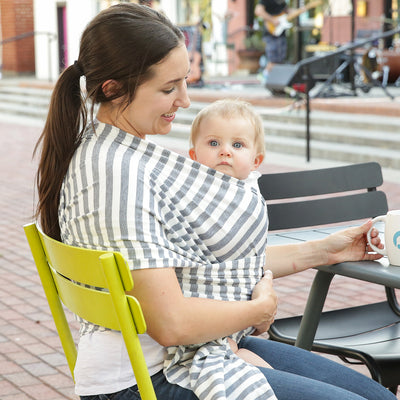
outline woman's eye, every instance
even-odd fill
[[[233,145],[234,148],[242,148],[243,146],[243,144],[239,142],[235,142]]]
[[[175,89],[176,88],[173,88],[164,90],[162,91],[166,94],[171,94]]]
[[[211,140],[209,143],[210,146],[214,147],[218,146],[218,142],[215,140]]]

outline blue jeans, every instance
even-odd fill
[[[239,347],[250,350],[266,360],[275,369],[260,368],[270,384],[279,400],[390,400],[396,400],[395,395],[378,383],[367,377],[346,367],[313,353],[288,345],[252,336],[248,336],[239,343]],[[158,398],[164,400],[194,400],[198,398],[191,392],[176,385],[172,385],[167,382],[161,370],[151,378]],[[130,400],[141,399],[135,386],[110,395],[88,396],[82,396],[81,400]]]
[[[155,391],[157,399],[162,400],[197,400],[197,398],[192,391],[183,388],[177,385],[174,385],[167,382],[162,370],[151,377]],[[137,386],[135,386],[128,388],[116,393],[103,395],[87,396],[80,396],[81,400],[141,400]]]
[[[260,368],[270,384],[279,400],[339,400],[396,400],[395,395],[375,381],[351,369],[311,352],[295,347],[281,343],[256,337],[248,336],[241,341],[239,347],[245,348],[254,352],[267,361],[275,369]]]

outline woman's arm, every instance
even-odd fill
[[[192,344],[206,342],[218,338],[227,336],[251,326],[260,327],[268,326],[276,312],[277,300],[275,293],[272,287],[272,276],[266,274],[256,286],[255,294],[251,301],[222,301],[209,299],[184,297],[178,282],[173,268],[161,268],[157,269],[145,269],[132,271],[134,286],[132,293],[139,301],[143,310],[149,335],[163,346]]]
[[[288,275],[321,265],[330,265],[345,261],[372,260],[377,260],[383,256],[375,253],[370,253],[371,250],[367,243],[366,234],[371,227],[373,222],[369,221],[358,227],[349,228],[330,235],[324,239],[281,246],[267,246],[266,253],[267,260],[265,268],[271,270],[275,278]],[[373,229],[371,233],[372,243],[381,248],[383,247],[380,241],[377,230]]]

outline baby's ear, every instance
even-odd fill
[[[189,151],[189,155],[192,160],[197,161],[196,153],[195,152],[194,148],[190,148]]]
[[[257,154],[254,160],[254,169],[256,169],[260,166],[264,159],[264,155],[260,153],[258,154]]]

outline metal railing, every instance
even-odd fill
[[[52,77],[51,58],[52,60],[51,51],[51,43],[53,40],[57,40],[58,36],[58,35],[52,32],[51,32],[30,31],[32,32],[28,32],[8,38],[5,39],[0,41],[0,46],[2,46],[6,44],[24,39],[30,37],[38,35],[43,35],[47,36],[48,52],[48,59],[49,77],[49,81],[52,81]],[[2,71],[2,63],[0,66],[0,75]]]

